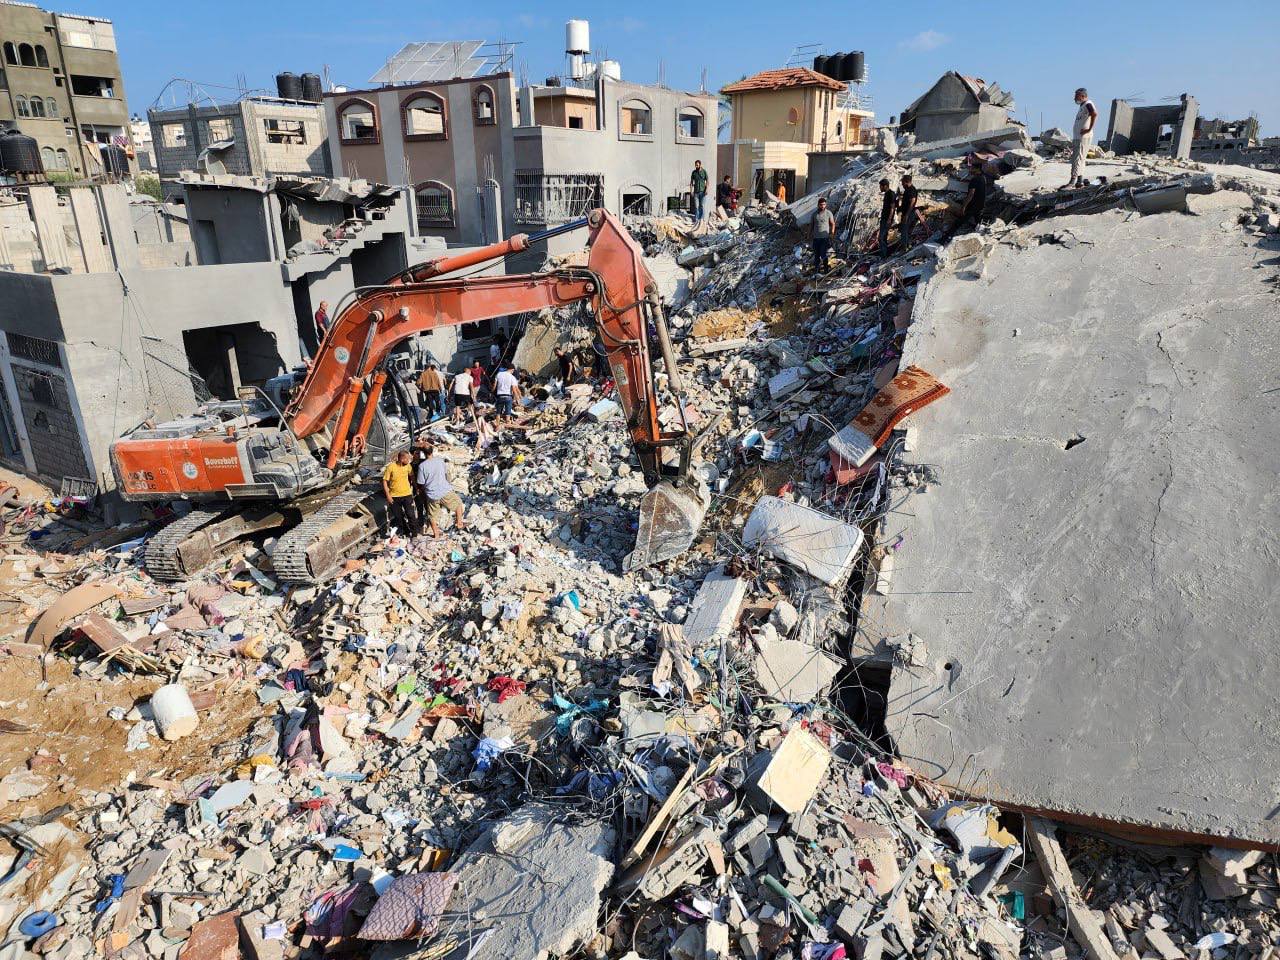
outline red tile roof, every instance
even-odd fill
[[[837,91],[843,91],[847,88],[845,84],[805,67],[794,67],[764,71],[726,86],[720,91],[725,94],[761,90],[774,90],[798,87],[821,87]]]

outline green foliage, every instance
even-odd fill
[[[138,193],[146,195],[158,200],[163,200],[163,193],[159,177],[153,174],[139,174],[135,179],[135,187]]]

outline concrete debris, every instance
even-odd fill
[[[1226,850],[1161,852],[1111,845],[1028,816],[1025,854],[1017,817],[938,786],[936,748],[893,754],[887,688],[909,676],[922,690],[902,703],[937,725],[946,705],[1001,691],[1025,656],[981,662],[937,653],[966,622],[998,629],[988,609],[958,612],[944,629],[911,631],[885,621],[886,643],[863,652],[879,604],[915,592],[904,500],[950,481],[931,465],[932,420],[852,450],[839,437],[885,386],[906,376],[902,353],[935,278],[983,277],[1013,249],[1088,248],[1084,230],[1037,223],[1064,204],[1074,214],[1183,207],[1207,220],[1225,180],[1127,157],[1124,175],[1074,191],[1045,189],[1060,172],[1051,130],[1034,151],[1019,127],[930,145],[881,133],[884,150],[860,156],[822,191],[838,218],[832,264],[820,275],[799,232],[819,193],[696,224],[678,213],[628,219],[669,313],[689,424],[699,435],[696,472],[717,497],[695,549],[656,568],[624,569],[644,478],[577,311],[547,311],[531,321],[514,355],[539,378],[517,418],[486,447],[464,429],[435,425],[427,433],[466,477],[466,526],[436,540],[388,534],[322,586],[284,589],[271,577],[271,544],[244,544],[186,583],[156,583],[140,566],[149,520],[127,535],[96,518],[82,531],[46,515],[36,539],[9,539],[5,588],[32,635],[0,647],[33,668],[27,688],[6,693],[2,733],[20,761],[0,782],[9,813],[0,871],[40,869],[41,888],[0,887],[0,922],[7,930],[31,907],[61,920],[40,956],[309,959],[332,955],[730,960],[1069,957],[1268,960],[1279,933],[1274,859]],[[411,904],[440,923],[428,939],[372,946],[357,934],[394,883],[457,876],[448,901]],[[908,173],[920,187],[919,224],[885,259],[874,254],[879,179]],[[960,158],[979,149],[999,173],[988,218],[963,236],[945,237],[967,185]],[[1270,237],[1280,189],[1239,183],[1248,232]],[[1005,749],[1003,723],[994,719],[964,755]],[[571,351],[585,376],[559,384],[553,348]],[[983,336],[1023,344],[1037,318],[1018,315],[1020,336],[983,327]],[[71,697],[86,716],[40,711]],[[671,429],[681,411],[664,403],[657,415]]]

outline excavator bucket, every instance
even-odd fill
[[[687,485],[675,486],[663,480],[647,492],[641,500],[636,546],[626,560],[627,570],[636,570],[678,556],[690,548],[699,530],[709,505],[709,495],[704,488]]]

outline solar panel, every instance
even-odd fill
[[[370,83],[399,84],[428,82],[475,76],[492,68],[493,57],[475,55],[485,45],[485,41],[469,40],[444,42],[415,42],[406,44],[395,54],[370,79]]]

